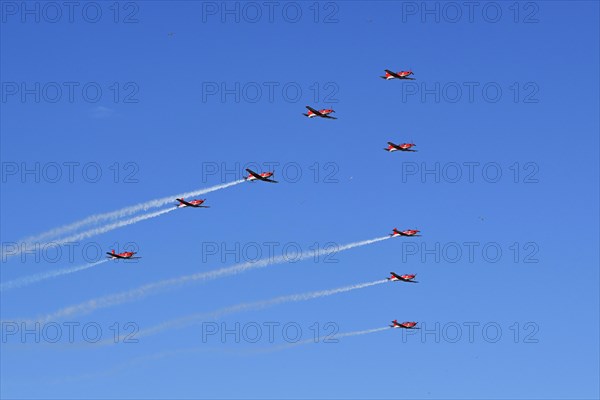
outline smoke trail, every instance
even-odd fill
[[[37,320],[27,322],[38,322],[43,323],[61,318],[72,317],[78,315],[86,315],[98,309],[106,308],[141,299],[149,295],[154,294],[166,289],[197,281],[203,281],[212,280],[228,276],[236,275],[250,269],[261,268],[274,264],[278,264],[289,260],[287,256],[279,256],[277,257],[240,264],[211,271],[188,275],[147,284],[131,290],[94,299],[75,305],[67,307],[41,317]],[[317,256],[321,256],[343,251],[389,239],[389,236],[374,239],[352,243],[335,248],[324,250],[317,249],[300,255],[295,259],[297,261]]]
[[[242,183],[245,180],[239,180],[206,188],[152,200],[132,206],[126,207],[115,211],[93,215],[71,224],[65,225],[37,235],[26,238],[20,241],[26,247],[39,242],[63,235],[89,225],[96,224],[108,220],[114,220],[129,216],[141,211],[146,211],[152,208],[160,207],[172,202],[176,198],[196,196],[223,189]],[[6,255],[7,258],[21,254],[19,252]]]
[[[145,220],[157,217],[164,214],[171,212],[178,209],[174,207],[150,213],[140,215],[124,220],[115,222],[75,234],[52,241],[52,245],[60,245],[66,243],[78,241],[102,234],[107,232]],[[20,254],[20,251],[12,255]]]
[[[94,263],[68,268],[61,269],[37,274],[17,279],[0,284],[0,292],[12,289],[20,288],[52,278],[85,270],[106,262],[110,260],[106,259]]]
[[[145,220],[157,217],[175,210],[178,208],[173,207],[150,213],[140,215],[124,220],[119,221],[85,231],[53,241],[52,244],[58,245],[70,242],[79,241],[85,239],[117,229],[121,227],[126,226]]]
[[[217,352],[233,354],[257,354],[277,351],[315,342],[315,338],[292,343],[253,350],[242,351],[217,348],[195,347],[190,347],[174,350],[158,352],[153,354],[137,357],[122,363],[108,370],[96,373],[89,373],[76,376],[71,376],[53,381],[54,384],[67,383],[82,380],[110,376],[125,370],[129,370],[131,366],[142,363],[146,365],[151,361],[156,361],[182,355],[188,356],[193,353]],[[378,328],[344,333],[335,336],[339,338],[364,335],[389,330],[389,327]]]
[[[190,325],[208,318],[217,318],[226,315],[244,311],[258,310],[277,305],[290,302],[300,302],[347,292],[359,289],[370,287],[388,282],[386,279],[366,283],[358,284],[332,289],[282,296],[267,300],[240,304],[219,309],[211,312],[195,314],[188,316],[168,321],[151,328],[140,331],[136,334],[136,338],[153,335],[165,330],[175,328],[180,328]],[[116,342],[111,339],[106,342]]]
[[[384,331],[390,329],[390,327],[383,327],[381,328],[376,328],[367,330],[363,330],[359,331],[349,332],[338,335],[338,338],[349,337],[363,335]]]
[[[286,349],[302,345],[313,343],[317,343],[314,338],[300,341],[293,343],[289,343],[277,346],[270,347],[257,350],[250,350],[249,353],[263,353],[277,351]],[[380,327],[382,328],[377,328],[365,330],[349,332],[335,335],[329,340],[333,340],[348,337],[364,335],[385,331],[391,329],[390,327]],[[330,344],[326,342],[322,343]],[[334,341],[329,343],[335,343]]]
[[[48,379],[44,381],[54,385],[61,384],[72,383],[78,381],[92,379],[103,378],[124,372],[130,372],[135,365],[148,365],[149,362],[182,355],[188,356],[193,353],[201,353],[216,352],[228,354],[235,354],[240,352],[219,348],[192,347],[158,352],[147,355],[136,357],[128,361],[116,365],[111,368],[97,372],[78,374],[56,379]],[[40,383],[40,378],[36,376],[36,384]]]

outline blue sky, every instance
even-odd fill
[[[121,2],[117,15],[109,3],[97,3],[60,16],[40,3],[26,3],[35,14],[24,13],[21,3],[2,2],[1,231],[3,246],[85,217],[168,195],[236,180],[246,164],[274,163],[279,184],[243,184],[204,195],[211,209],[185,209],[81,241],[72,257],[30,254],[1,261],[2,282],[44,271],[85,264],[84,245],[107,250],[132,241],[144,258],[135,263],[116,262],[2,294],[2,322],[31,318],[94,298],[135,288],[147,283],[234,265],[244,251],[276,244],[275,256],[287,245],[306,250],[331,242],[342,244],[379,237],[396,227],[421,229],[422,238],[399,238],[335,254],[336,263],[307,261],[276,266],[209,282],[182,286],[138,301],[55,322],[78,322],[76,343],[41,343],[11,335],[2,345],[1,392],[3,398],[595,398],[599,396],[598,155],[598,13],[597,2],[570,2],[482,3],[469,20],[467,7],[456,18],[452,3],[428,3],[429,10],[439,10],[439,21],[418,2],[278,3],[271,16],[263,4],[260,19],[248,5],[228,3],[229,15],[221,2]],[[81,326],[92,322],[102,327],[102,340],[112,337],[111,326],[133,323],[141,330],[172,319],[236,304],[384,279],[389,272],[418,273],[419,285],[387,284],[323,298],[230,315],[216,320],[230,327],[278,322],[276,343],[221,340],[216,335],[203,342],[201,324],[100,348],[81,343]],[[407,336],[395,330],[282,349],[281,326],[291,322],[302,328],[302,339],[311,339],[313,326],[333,323],[340,333],[387,326],[391,319],[417,321],[435,334]],[[338,120],[308,120],[301,115],[305,105],[335,108]],[[416,81],[383,81],[383,69],[414,70]],[[418,153],[387,153],[381,150],[388,141],[417,143]],[[503,331],[496,343],[481,331],[486,325]],[[453,344],[452,328],[462,326],[462,336]],[[468,324],[475,326],[473,340],[469,340]],[[206,254],[207,245],[217,249],[217,255]],[[102,12],[93,24],[95,6]]]

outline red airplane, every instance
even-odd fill
[[[417,234],[421,231],[415,229],[413,230],[408,230],[400,231],[396,228],[394,228],[392,234],[390,234],[391,237],[404,236],[422,236]]]
[[[250,181],[260,180],[262,181],[274,183],[278,183],[279,182],[268,178],[274,176],[274,171],[272,172],[264,172],[259,174],[249,169],[245,169],[249,174],[248,176],[244,178],[245,180]]]
[[[319,117],[324,118],[332,119],[336,119],[338,118],[328,115],[335,112],[333,109],[325,109],[317,110],[309,106],[305,107],[309,110],[308,113],[303,113],[303,115],[309,118]]]
[[[383,149],[389,152],[400,151],[412,152],[416,152],[418,150],[410,149],[415,146],[416,146],[416,144],[410,143],[403,143],[398,145],[393,143],[394,142],[386,142],[388,143],[388,147]]]
[[[393,272],[390,272],[391,276],[386,280],[391,281],[400,281],[412,283],[419,283],[413,279],[416,277],[416,274],[411,274],[399,275]]]
[[[418,325],[417,324],[417,322],[408,322],[398,323],[398,321],[397,320],[393,320],[392,323],[392,325],[388,325],[392,328],[414,329],[421,329],[414,326]]]
[[[411,78],[410,75],[414,75],[414,74],[411,70],[405,71],[400,71],[396,73],[387,69],[385,69],[386,75],[380,77],[386,80],[397,79],[413,80],[416,78]]]
[[[202,205],[205,201],[205,199],[197,199],[189,201],[189,202],[184,200],[184,198],[177,198],[176,200],[180,203],[175,207],[179,208],[186,207],[205,208],[209,208],[209,206]]]
[[[115,252],[114,248],[111,253],[107,252],[108,257],[106,258],[113,259],[138,259],[142,257],[135,257],[133,256],[137,253],[135,252],[129,252],[115,253]]]

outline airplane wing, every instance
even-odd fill
[[[277,181],[266,178],[255,172],[249,169],[246,169],[246,171],[257,179],[263,181],[274,183],[278,183]]]
[[[113,254],[113,253],[106,252],[106,254],[113,258],[122,259],[137,259],[141,258],[140,256],[124,257],[117,254]]]
[[[317,115],[324,118],[333,119],[338,119],[335,117],[333,117],[329,115],[323,114],[319,114]]]
[[[257,173],[249,169],[246,169],[247,172],[251,175],[258,179],[265,179]]]
[[[322,114],[317,110],[309,106],[305,106],[308,110],[315,114],[319,116],[323,116],[323,114]]]
[[[210,206],[200,205],[191,205],[192,207],[197,208],[210,208]]]
[[[396,73],[387,69],[385,69],[385,72],[396,78],[400,79],[402,77]]]
[[[106,254],[113,258],[124,259],[128,258],[126,257],[120,256],[120,255],[107,252]]]
[[[262,181],[274,183],[279,183],[279,182],[268,178],[260,177],[259,179],[263,180]]]
[[[397,145],[392,142],[387,142],[388,144],[389,145],[397,149],[400,149],[399,145]]]
[[[178,201],[182,204],[186,204],[184,205],[193,207],[195,206],[190,203],[182,199],[175,199]]]

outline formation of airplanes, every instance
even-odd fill
[[[309,118],[317,118],[315,117],[330,119],[338,119],[330,115],[335,112],[333,109],[322,109],[318,110],[312,107],[307,105],[306,108],[309,112],[301,114]],[[407,80],[413,80],[416,79],[409,76],[414,75],[413,70],[395,72],[385,69],[385,76],[380,77],[386,80],[396,79]],[[412,148],[416,146],[414,143],[408,143],[396,144],[392,142],[388,142],[388,147],[383,149],[389,152],[399,151],[410,152],[415,152],[418,151]]]
[[[415,80],[410,76],[415,74],[410,70],[406,71],[400,71],[396,73],[387,69],[385,71],[385,76],[380,77],[386,80],[398,79],[403,80]],[[416,146],[414,143],[406,143],[396,144],[390,141],[387,141],[388,147],[383,149],[389,152],[399,151],[406,152],[415,152],[418,151],[412,148]],[[419,283],[415,280],[416,274],[411,274],[399,275],[393,272],[390,272],[391,276],[386,280],[391,281],[399,281],[413,283]],[[394,227],[391,237],[396,237],[400,236],[411,237],[418,236],[419,230],[415,229],[400,231]],[[393,320],[390,326],[391,328],[414,329],[421,329],[416,327],[417,322],[410,322],[410,321],[399,323],[397,320]]]
[[[258,173],[250,169],[246,169],[249,175],[243,178],[247,181],[260,181],[272,183],[279,183],[273,179],[274,171]],[[313,107],[306,105],[307,113],[303,113],[304,117],[313,118],[338,119],[329,114],[335,113],[334,109],[322,109],[318,110]],[[385,76],[380,77],[386,80],[398,79],[403,80],[415,80],[410,76],[415,74],[411,70],[394,72],[385,68]],[[183,208],[187,207],[200,208],[211,208],[208,206],[204,205],[206,199],[195,199],[187,201],[183,198],[176,198],[177,203],[176,208]],[[397,151],[408,152],[416,152],[414,143],[406,143],[396,144],[390,141],[384,150],[391,152]],[[408,274],[400,275],[390,271],[391,276],[386,279],[389,281],[400,281],[410,283],[419,283],[415,279],[417,274]],[[108,259],[137,259],[142,257],[135,257],[136,252],[128,252],[116,253],[114,249],[110,252],[106,252]],[[410,229],[401,231],[394,227],[392,233],[388,236],[393,237],[403,236],[406,237],[413,237],[418,236],[419,230],[415,229]],[[417,323],[409,321],[400,323],[394,319],[389,326],[391,328],[414,329],[421,329],[416,327]]]

